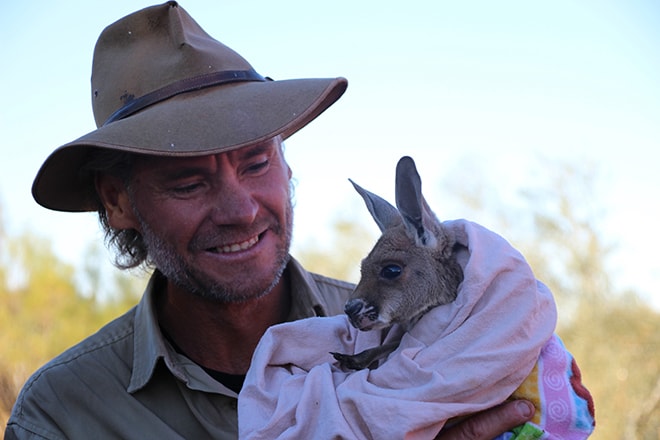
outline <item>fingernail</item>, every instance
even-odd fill
[[[525,401],[520,401],[516,403],[516,407],[522,417],[528,418],[532,416],[534,414],[535,410],[534,406],[529,402]]]

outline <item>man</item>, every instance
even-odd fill
[[[56,150],[44,163],[35,180],[32,193],[39,204],[51,209],[66,211],[98,211],[110,244],[116,248],[119,267],[152,266],[156,268],[142,299],[135,308],[45,365],[27,382],[15,404],[4,438],[237,438],[236,399],[256,345],[266,329],[273,324],[313,316],[339,314],[352,285],[306,272],[289,254],[292,220],[290,185],[291,172],[283,155],[282,141],[317,117],[342,95],[348,83],[343,78],[273,81],[258,74],[240,55],[210,37],[173,1],[128,15],[104,30],[96,44],[92,76],[92,100],[98,129]],[[444,438],[490,438],[529,419],[534,411],[527,402],[517,402],[480,414],[444,433]]]

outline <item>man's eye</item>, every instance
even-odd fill
[[[251,165],[246,168],[247,172],[252,173],[256,173],[265,169],[269,165],[269,161],[268,160],[264,160],[264,161],[256,163]]]
[[[195,191],[196,190],[201,187],[201,184],[197,183],[192,183],[194,184],[189,184],[177,186],[173,188],[173,192],[181,194],[187,194]]]

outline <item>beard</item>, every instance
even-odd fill
[[[261,279],[248,276],[249,282],[219,282],[184,259],[171,243],[165,240],[155,232],[139,213],[134,205],[133,209],[141,228],[141,235],[148,252],[148,262],[162,272],[168,280],[187,292],[208,300],[224,303],[236,303],[258,298],[268,294],[279,282],[290,259],[289,252],[292,238],[293,210],[291,199],[289,197],[285,213],[284,223],[277,221],[268,230],[277,235],[280,239],[276,248],[276,255],[269,269]],[[211,232],[193,238],[193,242],[205,242],[208,236],[215,235]]]

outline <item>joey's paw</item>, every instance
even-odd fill
[[[367,367],[367,365],[364,365],[364,360],[358,355],[351,355],[333,352],[330,352],[333,356],[339,363],[342,368],[345,369],[359,370],[363,369]]]

